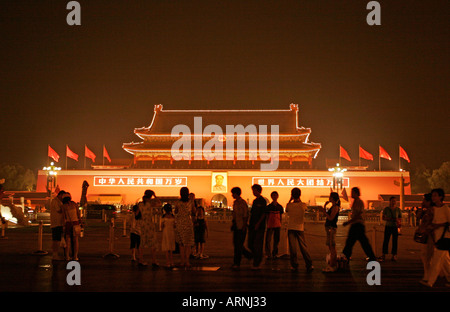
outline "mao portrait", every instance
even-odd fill
[[[227,192],[227,173],[221,172],[215,172],[217,173],[212,173],[212,178],[211,182],[212,186],[212,192],[215,193],[220,193]]]

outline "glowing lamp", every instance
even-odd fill
[[[343,180],[344,172],[348,170],[344,168],[339,167],[341,166],[337,162],[336,167],[327,169],[331,172],[333,172],[333,190],[339,190],[343,188]]]
[[[49,167],[43,167],[43,170],[47,172],[47,189],[50,193],[50,197],[52,196],[53,190],[56,186],[56,180],[57,172],[61,170],[61,168],[59,167],[54,166],[54,162],[51,162]]]

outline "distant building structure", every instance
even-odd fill
[[[90,185],[87,196],[88,201],[121,204],[130,204],[140,200],[146,189],[152,189],[160,198],[175,199],[179,194],[179,189],[185,185],[208,207],[230,207],[233,200],[230,193],[231,187],[238,186],[243,190],[242,197],[251,203],[253,197],[250,186],[256,183],[262,185],[264,198],[270,199],[270,192],[277,190],[280,196],[279,201],[285,206],[290,197],[290,190],[294,187],[299,187],[302,191],[302,200],[310,205],[323,205],[324,201],[333,186],[333,175],[328,171],[312,170],[312,164],[321,148],[321,144],[310,142],[311,129],[299,126],[299,109],[297,104],[291,104],[289,109],[259,110],[164,110],[162,105],[155,105],[153,117],[148,127],[136,128],[133,132],[142,140],[139,142],[123,143],[123,149],[133,155],[133,159],[119,163],[113,162],[105,166],[95,165],[89,170],[62,170],[58,172],[57,183],[61,189],[70,191],[75,201],[80,198],[83,181],[87,181]],[[343,178],[342,184],[350,198],[350,188],[354,186],[361,187],[363,201],[379,201],[379,194],[400,194],[399,188],[394,182],[399,180],[402,176],[409,182],[409,173],[392,171],[367,171],[360,167],[348,169]],[[266,143],[269,152],[273,142],[269,131],[271,125],[278,125],[278,151],[277,155],[278,167],[276,171],[261,171],[261,164],[268,163],[274,159],[265,160],[259,148],[261,143]],[[196,148],[206,146],[214,136],[206,130],[208,125],[215,125],[224,130],[215,142],[215,149],[222,147],[224,158],[220,160],[210,158]],[[179,124],[190,130],[186,146],[191,148],[183,150],[185,160],[174,160],[172,152],[173,145],[180,139],[180,135],[172,135],[172,131]],[[262,126],[268,126],[267,136],[260,132],[241,135],[227,136],[225,132],[228,126],[233,126],[236,131],[238,125],[248,132],[253,125],[257,130]],[[42,170],[38,172],[37,192],[46,192],[46,173]],[[234,151],[227,155],[227,143],[231,145],[229,140],[233,140]],[[409,185],[405,189],[405,194],[411,194]],[[243,149],[237,148],[241,142],[245,143]],[[344,201],[343,205],[348,207],[348,202]],[[198,127],[198,120],[203,124]]]

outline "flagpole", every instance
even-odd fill
[[[65,164],[65,168],[67,171],[67,151],[68,145],[66,145],[66,151]]]
[[[104,157],[105,159],[104,153],[105,149],[105,145],[103,145],[103,153],[102,162],[104,167]]]
[[[381,163],[380,148],[380,144],[379,146],[379,171],[381,171]]]
[[[84,164],[84,169],[86,169],[86,144],[85,146],[85,151]]]
[[[361,148],[359,144],[359,167],[361,167],[361,163],[360,158],[361,160],[360,152]]]
[[[339,164],[341,164],[341,145],[339,145]]]
[[[400,144],[399,146],[399,171],[401,171],[401,166],[400,153]]]

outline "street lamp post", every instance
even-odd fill
[[[331,172],[333,172],[333,191],[339,192],[338,191],[342,190],[343,186],[343,180],[344,172],[348,170],[344,168],[339,167],[341,166],[337,162],[336,167],[327,169]]]
[[[47,191],[50,192],[50,197],[49,195],[50,200],[49,201],[51,202],[53,194],[53,189],[56,188],[56,184],[57,172],[61,170],[61,168],[60,167],[56,167],[52,161],[49,167],[44,167],[43,170],[45,170],[47,173]]]
[[[395,185],[400,187],[400,210],[403,211],[405,203],[404,196],[404,189],[405,187],[410,185],[410,182],[405,182],[405,180],[403,174],[404,170],[400,169],[401,174],[400,181],[394,181],[394,183]]]

